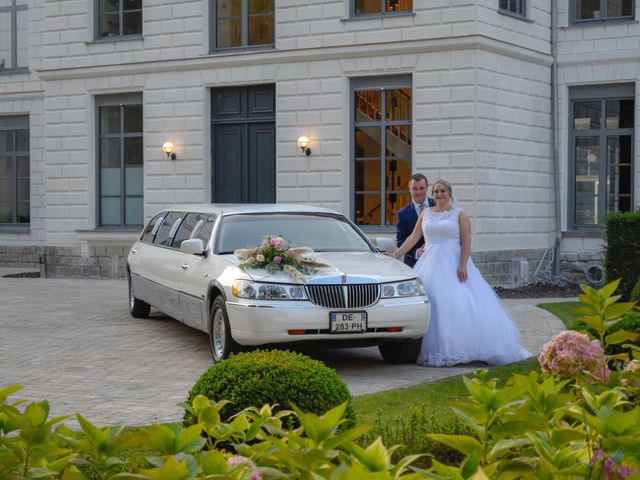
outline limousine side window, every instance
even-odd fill
[[[141,241],[151,243],[156,232],[162,221],[164,214],[160,213],[153,218],[147,225],[141,237]]]
[[[201,239],[206,247],[209,242],[212,232],[216,219],[216,215],[210,215],[206,220],[198,232],[197,231],[193,238]]]
[[[159,245],[170,246],[173,236],[176,230],[179,226],[182,218],[185,214],[181,212],[169,212],[166,216],[155,237],[153,243]]]
[[[176,248],[180,248],[182,242],[190,238],[193,231],[206,216],[205,214],[197,213],[188,213],[185,217],[177,231],[175,235],[172,243],[172,247]]]

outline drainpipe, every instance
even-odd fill
[[[552,140],[552,150],[554,182],[555,234],[553,274],[556,279],[560,273],[560,251],[562,235],[561,234],[561,210],[560,167],[557,114],[558,116],[558,100],[557,45],[557,0],[550,0],[551,6],[551,53],[552,57],[551,74],[551,118]]]

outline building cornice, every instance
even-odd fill
[[[36,72],[42,80],[59,80],[156,73],[169,71],[173,72],[239,67],[334,60],[392,55],[403,55],[445,51],[477,49],[496,53],[542,65],[551,65],[553,59],[549,54],[518,45],[505,42],[481,35],[439,38],[424,40],[393,42],[384,42],[373,44],[282,50],[275,49],[262,51],[204,54],[198,57],[174,60],[163,60],[56,69],[40,69]]]
[[[636,49],[631,50],[623,50],[603,52],[592,52],[576,54],[566,54],[558,55],[558,66],[560,67],[589,65],[596,64],[602,64],[626,62],[635,62],[640,61],[640,51]]]

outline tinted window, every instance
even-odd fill
[[[224,217],[221,224],[216,250],[220,253],[231,253],[237,249],[258,245],[262,238],[267,235],[279,235],[296,246],[305,246],[310,247],[317,251],[371,251],[370,246],[360,234],[345,220],[338,217],[319,215],[291,214],[269,214],[265,215],[236,215]]]
[[[180,220],[185,213],[172,212],[167,214],[158,231],[153,242],[154,244],[163,245],[167,245],[167,246],[171,244],[171,239],[176,229],[179,225]]]
[[[159,225],[163,218],[163,214],[161,213],[152,218],[147,225],[141,237],[141,241],[146,242],[152,242],[155,234]]]
[[[205,214],[195,213],[188,213],[184,219],[181,223],[174,237],[172,244],[172,246],[176,248],[180,248],[182,242],[190,238],[196,226],[199,226],[199,222],[207,216]]]
[[[199,230],[194,237],[202,240],[205,246],[207,245],[210,239],[211,235],[216,219],[216,215],[210,215]]]

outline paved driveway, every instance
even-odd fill
[[[0,278],[0,385],[19,384],[27,387],[13,397],[49,401],[53,415],[72,414],[77,411],[98,425],[114,423],[140,424],[179,419],[182,411],[176,404],[185,399],[189,389],[211,362],[206,335],[154,311],[149,319],[134,319],[128,314],[126,282],[118,280],[38,279]],[[326,351],[305,348],[304,352],[336,369],[345,380],[354,396],[421,383],[472,371],[480,365],[442,368],[428,368],[415,365],[391,365],[384,362],[375,348]],[[533,352],[562,328],[561,322],[548,313],[533,306],[542,300],[506,301],[522,333],[524,346]]]

